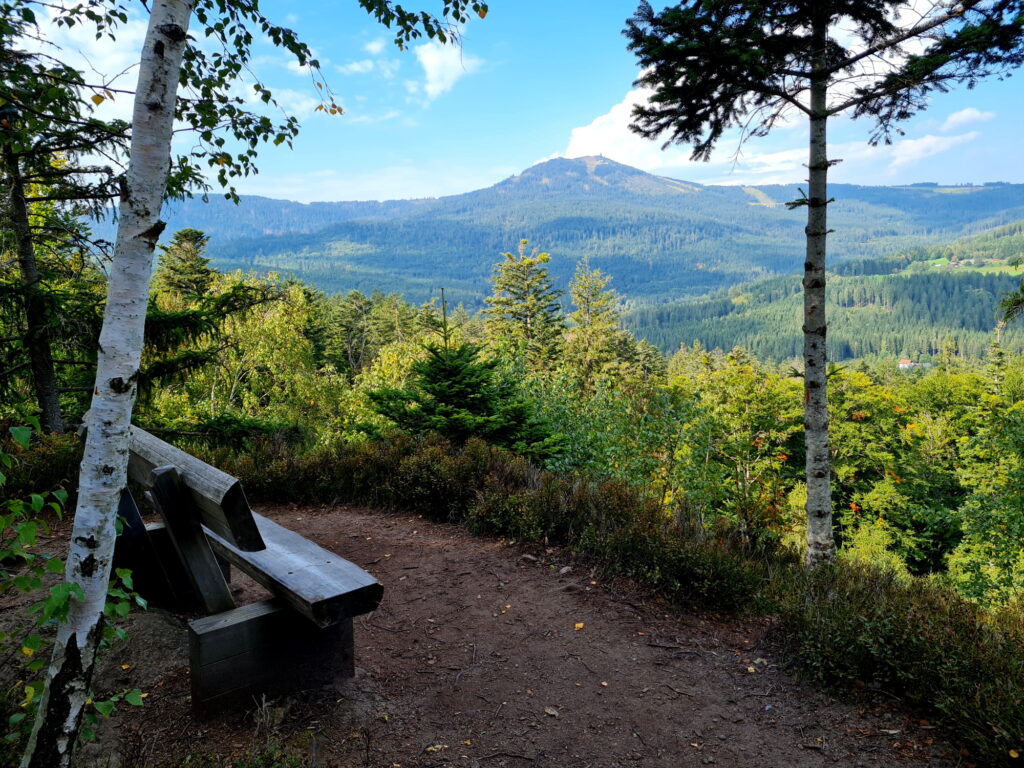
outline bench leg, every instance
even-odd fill
[[[193,710],[200,718],[228,708],[250,705],[263,694],[282,695],[317,687],[354,674],[353,634],[352,619],[347,619],[331,627],[321,629],[298,614],[279,598],[237,608],[190,622],[190,656]]]

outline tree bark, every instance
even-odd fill
[[[63,432],[58,389],[53,359],[45,300],[41,290],[41,281],[36,258],[24,188],[19,161],[9,143],[3,146],[4,169],[9,181],[8,215],[15,241],[22,282],[23,303],[26,321],[25,341],[31,365],[33,388],[40,411],[40,425],[45,433]]]
[[[826,250],[828,229],[827,220],[827,179],[829,164],[827,153],[827,100],[828,76],[822,72],[826,69],[826,39],[829,13],[818,10],[812,20],[812,35],[815,57],[810,87],[809,185],[807,198],[806,257],[804,268],[804,337],[805,423],[807,500],[807,565],[813,566],[833,558],[831,479],[827,393],[826,316]]]
[[[120,219],[108,287],[96,379],[79,482],[79,496],[65,578],[82,589],[81,598],[71,600],[68,618],[59,628],[37,718],[21,768],[64,768],[71,764],[89,690],[96,648],[99,640],[114,543],[116,511],[121,490],[126,486],[130,420],[136,393],[154,248],[164,225],[159,216],[167,182],[177,86],[192,4],[191,0],[155,0],[143,48],[134,104],[130,161],[120,207]]]

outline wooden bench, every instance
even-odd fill
[[[131,430],[129,480],[142,488],[164,522],[144,524],[130,493],[124,492],[120,511],[124,524],[117,551],[118,566],[132,568],[137,591],[155,603],[206,614],[189,623],[192,707],[201,715],[266,694],[275,695],[315,687],[337,677],[354,675],[353,617],[373,611],[382,599],[383,587],[366,571],[273,521],[252,511],[238,480],[136,427]],[[274,599],[236,607],[228,584],[233,565],[269,590]]]

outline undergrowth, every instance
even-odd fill
[[[397,435],[386,441],[340,444],[301,455],[268,440],[246,455],[219,454],[206,458],[239,476],[252,494],[268,500],[314,503],[345,502],[411,510],[437,520],[464,524],[472,530],[522,541],[561,545],[684,604],[721,612],[753,610],[779,614],[779,631],[787,649],[804,673],[825,684],[882,690],[939,715],[954,737],[985,765],[1016,764],[1024,749],[1024,616],[1017,607],[993,614],[962,598],[938,580],[916,578],[854,562],[841,562],[808,573],[790,551],[758,549],[725,529],[694,537],[692,521],[679,519],[635,489],[622,483],[542,471],[510,452],[473,439],[460,449],[438,438],[418,439]]]
[[[935,714],[980,765],[1024,763],[1024,612],[1019,605],[990,612],[963,598],[937,578],[921,578],[848,560],[807,572],[791,552],[757,545],[725,528],[694,535],[700,528],[627,484],[578,475],[545,472],[510,451],[472,439],[459,448],[442,439],[395,435],[386,440],[336,444],[299,454],[292,445],[270,439],[254,442],[245,453],[189,447],[210,462],[241,478],[250,496],[269,501],[327,504],[346,503],[411,510],[435,520],[465,524],[470,530],[520,541],[562,546],[603,566],[607,571],[629,577],[680,603],[718,612],[758,611],[777,614],[780,638],[800,670],[824,684],[888,692]],[[37,487],[58,483],[75,461],[77,447],[61,438],[39,442],[39,452],[21,456],[21,482]],[[252,767],[292,765],[289,755],[253,755]]]

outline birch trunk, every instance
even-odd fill
[[[825,296],[826,291],[827,191],[828,158],[826,140],[828,79],[823,76],[812,76],[810,87],[810,120],[808,210],[806,233],[806,257],[803,282],[804,294],[804,347],[806,474],[807,486],[807,565],[813,566],[833,558],[831,479],[827,393],[826,319]],[[821,71],[826,65],[825,57],[828,13],[818,12],[812,22],[812,35],[815,54],[814,70]]]
[[[29,355],[34,393],[41,412],[40,425],[45,433],[57,433],[63,430],[56,376],[53,362],[47,314],[40,284],[41,280],[34,248],[19,161],[10,145],[6,144],[3,150],[4,169],[9,181],[8,217],[15,239],[22,285],[27,334],[25,340]]]
[[[90,411],[85,451],[80,471],[79,494],[65,579],[81,587],[82,597],[71,600],[69,616],[59,629],[37,718],[21,768],[63,768],[71,764],[90,685],[97,644],[99,640],[114,543],[116,511],[121,490],[126,486],[130,419],[136,393],[154,248],[164,226],[159,216],[168,176],[176,94],[192,0],[155,0],[142,52],[134,106],[130,161],[120,206],[120,217],[102,330],[96,382]]]

